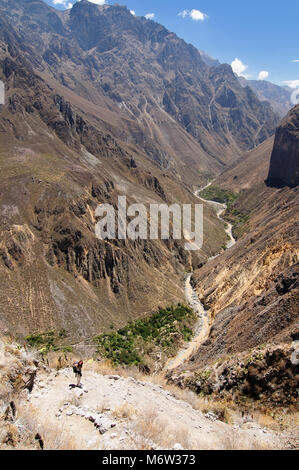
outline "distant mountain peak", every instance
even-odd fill
[[[188,155],[204,154],[213,167],[222,167],[240,156],[240,152],[254,147],[274,133],[278,119],[271,109],[242,87],[228,64],[217,64],[209,68],[198,50],[158,23],[147,20],[143,17],[134,17],[124,5],[99,6],[87,1],[75,3],[71,10],[60,12],[39,1],[36,9],[25,2],[11,1],[17,6],[13,13],[7,0],[0,0],[5,16],[13,22],[12,35],[15,29],[21,32],[23,47],[28,48],[28,59],[35,62],[37,68],[50,76],[64,86],[93,102],[100,95],[106,103],[110,100],[109,108],[116,106],[143,129],[134,135],[134,142],[140,142],[155,159],[173,160],[174,140],[169,129],[175,122],[179,130],[175,134],[184,140],[183,135],[187,134],[191,147],[198,146],[200,151],[186,151]],[[161,148],[157,153],[157,141]],[[200,165],[203,158],[197,157]],[[161,129],[161,121],[166,129]]]
[[[291,89],[286,86],[279,86],[274,84],[267,80],[249,80],[240,76],[234,75],[240,82],[243,87],[250,87],[257,95],[261,101],[269,102],[275,112],[281,117],[285,116],[286,114],[292,106],[290,97],[291,95]],[[204,51],[200,51],[201,57],[208,67],[213,67],[223,65],[217,60],[207,55]],[[230,66],[227,64],[228,68]]]

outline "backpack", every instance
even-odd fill
[[[83,361],[74,361],[73,366],[73,372],[76,373],[81,373],[81,370],[83,365]]]

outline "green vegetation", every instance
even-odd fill
[[[228,207],[236,200],[238,196],[231,191],[227,190],[214,186],[210,186],[205,189],[199,193],[199,196],[207,200],[212,200],[216,202],[223,203],[227,204]]]
[[[207,382],[210,377],[212,373],[212,371],[208,369],[206,370],[200,371],[198,374],[198,376],[199,380],[200,380],[205,383]]]
[[[251,350],[249,355],[244,359],[244,368],[248,369],[246,368],[251,365],[254,364],[258,361],[260,361],[265,359],[265,351],[258,350]]]
[[[28,344],[33,348],[37,348],[42,356],[46,356],[49,351],[60,351],[65,353],[72,352],[72,346],[57,346],[56,342],[60,339],[66,337],[66,330],[61,330],[57,335],[52,331],[44,333],[37,333],[29,335],[25,339]]]
[[[232,225],[233,226],[232,231],[234,238],[237,239],[241,238],[243,234],[247,232],[249,227],[248,223],[249,219],[250,218],[248,214],[239,210],[233,205],[229,207],[228,207],[224,215],[224,216]]]
[[[248,231],[248,227],[249,215],[244,212],[239,210],[236,203],[238,196],[231,191],[227,190],[215,186],[211,186],[201,191],[199,195],[204,199],[208,200],[212,200],[227,205],[227,209],[223,216],[223,218],[230,222],[233,226],[232,231],[234,238],[237,239],[241,238],[242,235]]]
[[[98,352],[103,356],[112,360],[115,365],[122,364],[130,365],[148,364],[152,358],[164,352],[167,357],[174,355],[178,349],[182,340],[186,341],[190,341],[197,318],[192,309],[186,306],[180,304],[166,309],[161,309],[147,318],[133,322],[115,332],[106,333],[96,337],[95,340],[98,346]]]

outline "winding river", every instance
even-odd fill
[[[188,273],[185,279],[185,296],[187,301],[190,306],[196,313],[198,317],[198,320],[194,337],[185,348],[181,349],[175,357],[168,360],[165,366],[165,370],[171,370],[177,368],[193,355],[200,346],[208,337],[210,328],[210,322],[208,313],[204,308],[198,297],[196,290],[192,287],[191,280],[192,273]],[[226,204],[200,198],[199,193],[204,189],[210,186],[213,183],[211,182],[204,187],[195,192],[195,196],[202,201],[211,206],[215,209],[218,218],[226,224],[225,231],[229,237],[229,239],[226,245],[226,249],[231,248],[236,242],[232,233],[232,225],[228,223],[221,218],[227,207]],[[219,254],[212,257],[207,261],[209,261],[216,258]]]

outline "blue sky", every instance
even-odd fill
[[[282,85],[289,81],[294,86],[299,86],[299,36],[298,31],[299,9],[299,0],[290,0],[286,3],[279,0],[253,0],[249,1],[237,0],[141,0],[118,0],[118,4],[124,4],[138,16],[153,14],[153,19],[162,24],[182,38],[222,62],[232,64],[236,73],[243,75],[250,79],[266,79],[275,83]],[[61,9],[68,7],[76,0],[44,0],[49,4]],[[95,3],[103,4],[105,0],[89,0]],[[113,0],[105,3],[114,4]]]

